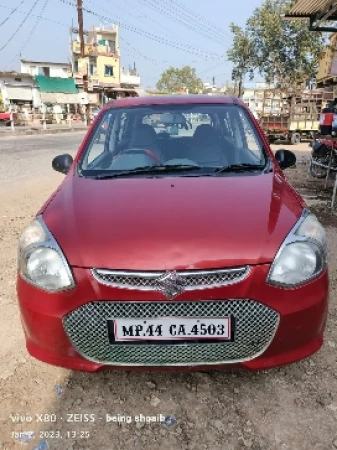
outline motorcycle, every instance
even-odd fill
[[[337,171],[337,144],[336,142],[321,140],[314,140],[309,144],[312,148],[309,171],[311,175],[316,178],[326,178],[331,158],[331,164],[330,171]]]

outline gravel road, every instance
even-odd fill
[[[329,240],[331,285],[331,303],[325,343],[321,351],[310,359],[293,365],[260,373],[224,372],[185,374],[105,372],[97,374],[77,373],[40,363],[27,355],[16,299],[15,286],[17,240],[21,231],[29,222],[44,201],[62,180],[63,176],[52,171],[51,160],[56,154],[68,152],[74,154],[84,133],[74,133],[69,135],[0,138],[0,287],[1,312],[0,381],[0,450],[24,449],[33,450],[41,443],[40,449],[61,450],[120,450],[124,449],[199,450],[237,450],[247,448],[253,450],[332,450],[337,448],[337,331],[336,327],[337,309],[336,277],[337,269],[337,220],[322,210],[317,211],[327,228]],[[174,415],[177,423],[166,427],[157,423],[148,424],[106,421],[106,414],[133,417],[141,414],[145,416]],[[310,189],[306,166],[301,165],[287,172],[287,176],[296,187]],[[35,431],[34,439],[26,444],[15,439],[20,432]],[[297,148],[301,156],[309,149],[306,143]],[[84,416],[72,416],[76,414],[93,414],[90,422],[84,422]],[[43,447],[42,440],[47,440],[48,447]]]

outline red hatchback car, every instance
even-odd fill
[[[295,154],[286,150],[278,150],[274,156],[257,122],[242,101],[233,97],[187,96],[181,95],[122,99],[102,109],[89,131],[74,160],[70,155],[59,155],[52,161],[53,168],[66,175],[62,184],[39,211],[35,219],[23,232],[20,239],[17,291],[28,352],[41,361],[77,370],[96,371],[103,369],[200,370],[241,367],[252,370],[260,370],[294,362],[311,355],[321,348],[326,322],[329,291],[326,236],[323,228],[288,182],[281,170],[296,164]],[[108,124],[103,139],[97,140],[103,123]],[[156,126],[158,115],[164,127]]]

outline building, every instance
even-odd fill
[[[21,72],[28,74],[34,77],[40,98],[40,102],[41,106],[51,108],[54,112],[69,111],[73,111],[76,105],[83,105],[88,99],[89,105],[96,106],[100,103],[97,94],[90,94],[87,96],[79,94],[78,89],[72,76],[72,67],[70,63],[45,62],[21,60]]]
[[[203,88],[201,92],[203,92],[205,94],[211,95],[215,95],[217,92],[218,91],[217,87],[213,84],[208,82],[204,82],[203,84]]]
[[[140,77],[136,69],[135,63],[133,69],[129,68],[127,71],[123,67],[120,74],[120,87],[125,89],[134,88],[138,88],[140,85]]]
[[[88,74],[88,88],[89,92],[99,92],[100,96],[107,96],[112,89],[120,87],[120,62],[119,33],[118,26],[112,26],[110,29],[95,27],[89,32],[84,32],[85,39],[84,52],[86,57],[82,58],[81,51],[81,45],[78,33],[76,40],[73,40],[73,35],[77,30],[71,29],[71,43],[72,75],[78,87],[83,91],[83,76]]]
[[[98,93],[100,99],[100,103],[103,104],[113,98],[140,86],[140,78],[135,68],[127,71],[121,70],[119,38],[119,27],[113,24],[110,28],[104,27],[93,27],[91,31],[85,31],[84,36],[85,40],[84,47],[85,58],[82,58],[81,51],[81,45],[77,29],[72,28],[70,31],[72,75],[79,89],[83,91],[83,76],[88,74],[88,91]],[[75,33],[76,39],[72,39]]]
[[[74,79],[68,78],[38,76],[34,76],[25,73],[9,72],[0,72],[0,111],[13,111],[25,114],[27,123],[33,123],[36,117],[43,112],[48,113],[57,124],[69,113],[74,114],[74,120],[80,120],[84,113],[84,105],[88,103],[91,111],[99,105],[98,95],[94,93],[88,94],[78,92]],[[36,123],[41,123],[38,118]]]
[[[35,76],[53,77],[60,78],[66,78],[71,77],[71,63],[44,62],[21,60],[21,73],[30,74],[28,75]]]
[[[15,72],[0,72],[0,89],[3,107],[5,110],[9,110],[10,106],[15,109],[20,108],[20,109],[25,108],[29,109],[34,108],[38,108],[40,105],[40,98],[38,90],[37,91],[34,77],[28,74]]]

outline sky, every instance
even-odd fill
[[[261,6],[262,0],[211,0],[83,0],[83,7],[91,12],[84,12],[84,28],[89,29],[93,26],[120,24],[120,34],[121,65],[126,69],[135,63],[141,78],[141,83],[144,88],[154,88],[162,72],[170,66],[177,67],[189,65],[195,68],[199,77],[205,82],[211,82],[215,76],[215,84],[219,86],[231,80],[232,65],[226,58],[227,51],[231,44],[232,36],[228,26],[231,22],[243,26],[256,7]],[[15,0],[11,2],[0,0],[0,70],[19,70],[20,53],[22,59],[40,61],[68,62],[69,58],[69,29],[72,23],[77,26],[76,0]]]

